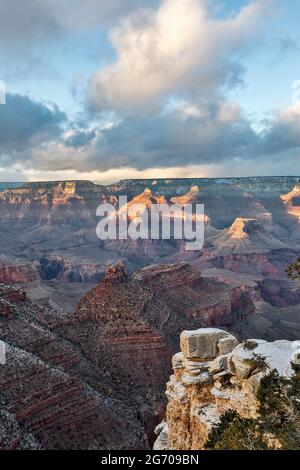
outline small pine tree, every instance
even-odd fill
[[[246,419],[241,417],[236,411],[230,410],[225,413],[221,416],[219,424],[213,427],[205,447],[208,449],[223,450],[271,450],[275,448],[279,448],[287,450],[300,450],[300,373],[296,372],[293,377],[289,380],[280,376],[276,369],[262,379],[260,385],[257,395],[260,405],[259,412],[261,416],[257,419]]]
[[[288,266],[286,270],[285,271],[290,279],[295,280],[299,280],[300,278],[300,256],[295,262]]]

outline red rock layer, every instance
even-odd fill
[[[166,360],[171,357],[172,352],[161,331],[145,317],[143,317],[143,313],[152,297],[152,292],[146,290],[135,281],[128,277],[124,270],[124,266],[122,264],[109,269],[107,275],[100,284],[86,295],[79,305],[76,311],[61,328],[62,333],[79,344],[88,358],[100,363],[107,374],[113,368],[113,378],[115,390],[119,390],[120,394],[130,395],[133,390],[140,402],[147,402],[156,412],[161,405],[163,385],[169,370]],[[142,398],[149,394],[149,400]]]
[[[234,320],[231,312],[239,308],[238,302],[232,306],[232,288],[211,280],[204,279],[199,271],[186,263],[171,265],[163,265],[147,268],[128,276],[122,264],[109,269],[106,276],[100,284],[89,292],[80,303],[74,315],[68,319],[68,323],[61,326],[62,332],[81,344],[88,356],[105,360],[108,349],[111,355],[116,361],[116,367],[120,367],[133,376],[136,384],[149,382],[154,389],[160,390],[160,385],[165,379],[166,370],[165,360],[178,346],[179,331],[190,326],[230,325]],[[248,295],[245,293],[249,305],[254,306]]]
[[[39,282],[40,278],[38,270],[32,263],[26,262],[18,262],[14,263],[12,262],[7,263],[0,261],[0,282],[9,285],[19,283],[24,283]]]
[[[185,329],[209,325],[232,324],[236,310],[252,303],[247,295],[242,302],[230,286],[223,286],[212,280],[204,279],[199,271],[186,263],[171,265],[153,266],[130,275],[126,273],[123,263],[109,269],[106,276],[99,285],[87,293],[73,314],[62,314],[30,302],[24,293],[6,286],[0,286],[0,338],[7,343],[7,364],[0,367],[0,386],[4,404],[0,410],[12,416],[19,438],[10,443],[7,447],[80,448],[146,448],[152,442],[154,425],[162,418],[165,384],[169,371],[171,354],[178,349],[179,332]]]

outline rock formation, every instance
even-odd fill
[[[254,254],[271,253],[272,250],[283,250],[288,248],[291,249],[295,248],[295,245],[279,239],[275,237],[280,235],[280,229],[276,232],[276,227],[266,225],[264,220],[259,219],[237,218],[229,228],[222,231],[222,233],[214,237],[210,241],[213,248],[209,250],[214,254],[220,256],[229,256],[233,254]]]
[[[287,194],[281,196],[282,201],[283,201],[287,208],[288,213],[298,218],[299,222],[300,220],[300,183],[297,183],[293,189],[292,191]]]
[[[19,282],[31,294],[33,282],[39,282],[40,299],[48,298],[54,306],[57,301],[49,283],[56,281],[60,291],[65,291],[66,303],[70,297],[79,302],[80,296],[76,297],[76,288],[67,285],[79,283],[89,285],[100,281],[108,265],[123,260],[130,271],[155,263],[176,263],[187,260],[203,272],[209,269],[225,270],[226,277],[240,273],[253,275],[252,282],[258,283],[265,279],[280,282],[286,277],[285,267],[298,257],[300,252],[300,229],[298,213],[299,186],[296,178],[235,178],[230,179],[187,179],[127,180],[105,187],[86,181],[68,181],[2,185],[0,193],[0,233],[1,255],[8,259],[0,264],[0,280],[8,284]],[[144,204],[150,209],[154,204],[187,203],[202,203],[205,207],[205,247],[200,252],[190,253],[185,250],[185,242],[180,240],[107,240],[103,242],[97,239],[95,230],[97,224],[96,209],[100,202],[112,203],[117,209],[119,195],[127,195],[128,205],[120,209],[120,213],[136,204]],[[31,279],[37,275],[41,278],[37,281]],[[70,311],[74,302],[66,307]],[[269,302],[264,294],[264,302]]]
[[[263,340],[249,340],[239,344],[236,338],[227,332],[212,328],[205,328],[192,331],[183,331],[180,338],[181,352],[174,355],[172,361],[174,373],[168,382],[166,394],[168,399],[166,421],[161,423],[156,429],[157,439],[154,446],[155,450],[169,449],[178,450],[200,450],[205,449],[211,433],[215,426],[219,425],[226,412],[235,413],[247,423],[253,421],[258,423],[261,415],[261,404],[258,391],[264,379],[276,371],[279,377],[283,379],[291,379],[300,363],[299,352],[293,351],[293,342],[282,340],[271,342],[267,342]],[[274,448],[280,448],[278,441]],[[267,436],[270,442],[272,435]]]
[[[41,280],[38,268],[34,264],[24,260],[15,260],[15,261],[4,256],[0,256],[0,283],[7,284],[7,285],[20,284],[38,282]]]
[[[123,263],[110,267],[100,284],[87,293],[76,309],[75,313],[67,318],[57,327],[57,331],[77,344],[87,357],[94,362],[101,363],[103,373],[102,384],[118,397],[127,396],[129,404],[132,399],[132,384],[134,384],[134,402],[131,406],[138,408],[142,420],[148,429],[148,419],[152,416],[152,421],[162,416],[163,392],[166,379],[169,374],[170,358],[179,346],[178,341],[180,331],[190,325],[197,327],[209,325],[234,325],[242,311],[245,316],[254,314],[254,307],[249,295],[245,292],[245,302],[241,302],[236,289],[232,291],[231,286],[224,287],[217,282],[203,278],[200,272],[186,263],[171,265],[158,265],[143,269],[132,274],[128,274]]]
[[[152,442],[152,428],[163,415],[165,382],[169,373],[171,355],[179,349],[179,335],[182,330],[204,327],[226,327],[240,339],[254,335],[265,339],[294,338],[299,336],[300,319],[296,308],[300,303],[299,292],[286,277],[285,267],[299,256],[299,184],[289,193],[296,182],[296,178],[247,178],[243,179],[209,179],[129,180],[105,187],[84,181],[32,183],[23,185],[0,185],[0,282],[18,285],[22,290],[0,287],[0,338],[7,342],[9,354],[16,358],[10,377],[13,392],[5,391],[8,405],[0,406],[1,422],[0,439],[10,431],[10,438],[1,442],[9,447],[52,446],[72,446],[73,420],[64,414],[61,422],[57,415],[59,406],[53,398],[60,385],[45,389],[45,382],[56,384],[56,368],[62,374],[67,398],[68,416],[79,413],[83,423],[79,434],[75,433],[74,444],[82,441],[82,447],[110,445],[113,432],[117,432],[117,445],[121,448],[137,446],[140,441],[145,448]],[[205,249],[194,253],[185,252],[182,241],[149,240],[101,241],[96,238],[96,208],[100,202],[108,202],[117,207],[118,195],[128,195],[129,206],[138,203],[146,203],[147,207],[159,203],[205,203]],[[113,423],[111,435],[105,436],[100,425],[96,438],[88,429],[84,418],[78,411],[86,399],[91,405],[91,412],[83,409],[92,423],[98,423],[94,405],[86,397],[87,390],[96,399],[97,406]],[[47,306],[41,307],[28,299],[35,298],[61,306],[58,297],[74,304],[83,296],[74,314],[58,313]],[[21,405],[15,397],[22,392],[13,381],[14,375],[18,376],[18,356],[28,373],[20,377],[26,385]],[[31,410],[32,397],[41,390],[38,409]],[[63,441],[61,427],[67,425],[68,441]],[[34,373],[41,360],[45,368],[42,374]],[[74,410],[70,395],[75,380]],[[101,282],[86,294],[90,284]],[[161,439],[165,440],[165,429],[162,425]],[[128,440],[123,426],[129,426]],[[194,361],[188,358],[190,371]],[[43,436],[41,422],[47,429]],[[114,409],[122,418],[116,419]],[[32,368],[25,367],[32,360]],[[57,433],[57,441],[50,436]]]
[[[196,185],[191,187],[190,191],[189,191],[185,194],[181,196],[175,196],[170,199],[171,202],[175,204],[181,205],[188,204],[201,204],[200,190],[198,186]]]
[[[124,401],[114,398],[107,390],[103,390],[103,371],[101,366],[87,359],[80,348],[55,332],[57,325],[64,316],[48,308],[38,306],[28,300],[25,293],[12,287],[0,285],[0,339],[5,342],[6,362],[0,365],[0,449],[137,449],[149,447],[141,421],[137,418],[135,409],[130,407],[123,396]]]
[[[235,322],[235,315],[239,308],[239,302],[230,287],[224,288],[218,282],[205,280],[199,271],[187,264],[153,266],[128,275],[123,263],[109,267],[103,281],[86,295],[73,314],[58,313],[46,306],[42,307],[30,301],[25,292],[5,285],[0,285],[0,339],[6,343],[7,363],[0,367],[1,403],[0,410],[6,417],[6,427],[15,438],[12,443],[7,438],[7,430],[0,447],[31,448],[41,447],[46,448],[146,448],[153,440],[153,429],[163,416],[165,383],[170,372],[170,360],[178,345],[179,332],[190,324],[196,327],[214,324],[230,324]],[[107,422],[111,422],[109,432],[105,432]]]
[[[213,279],[226,290],[233,292],[233,305],[242,300],[239,292],[245,292],[251,296],[252,306],[264,314],[271,307],[281,309],[299,304],[299,297],[292,282],[287,281],[285,269],[291,263],[296,260],[300,253],[298,217],[288,208],[297,208],[298,184],[291,195],[289,190],[296,184],[297,178],[247,178],[243,179],[209,179],[129,180],[105,187],[85,181],[29,183],[19,187],[13,186],[0,191],[0,281],[9,284],[18,283],[32,298],[70,312],[90,287],[102,279],[108,266],[122,260],[130,272],[155,263],[172,264],[187,262],[196,267],[209,281]],[[96,209],[100,202],[108,202],[117,207],[118,195],[128,195],[128,206],[137,203],[146,203],[147,207],[160,203],[203,203],[205,207],[205,245],[203,250],[194,253],[186,252],[184,241],[164,240],[114,240],[102,242],[96,238],[95,228],[97,224]],[[232,301],[224,302],[219,287],[209,308],[208,321],[215,316],[212,324],[224,324],[232,305]],[[287,327],[284,310],[274,311],[280,318],[280,328]],[[287,337],[291,336],[296,330],[292,325]]]
[[[118,212],[121,217],[124,213],[128,214],[130,220],[134,220],[137,216],[133,209],[137,206],[145,206],[148,210],[154,205],[160,204],[161,205],[165,204],[169,204],[167,200],[164,196],[160,196],[155,193],[150,189],[146,188],[143,193],[134,197],[124,206],[120,208]],[[129,212],[133,212],[132,214]]]

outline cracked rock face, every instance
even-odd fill
[[[157,436],[157,438],[154,444],[153,449],[154,450],[167,450],[168,448],[168,426],[166,422],[162,422],[156,427],[154,432]]]
[[[237,339],[233,335],[221,330],[213,328],[204,328],[194,331],[185,331],[181,334],[180,341],[180,346],[183,353],[187,358],[192,359],[196,358],[205,359],[211,359],[216,357],[219,353],[222,354],[230,352],[238,343]]]
[[[163,439],[159,434],[155,446],[155,450],[203,450],[214,425],[218,424],[221,416],[228,410],[235,410],[242,418],[259,418],[259,404],[257,394],[262,378],[275,369],[282,377],[291,378],[298,363],[299,350],[295,351],[295,343],[284,340],[270,342],[252,339],[240,344],[234,336],[224,331],[213,328],[203,328],[195,331],[184,331],[180,337],[181,352],[175,355],[172,362],[174,373],[168,382],[166,394],[168,399],[167,413],[167,419],[158,430],[164,430]]]

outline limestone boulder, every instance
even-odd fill
[[[230,373],[241,379],[248,379],[252,373],[260,370],[266,372],[274,370],[277,370],[279,374],[285,377],[291,377],[293,370],[292,366],[293,356],[292,343],[287,340],[279,340],[271,343],[259,340],[248,340],[246,343],[238,345],[228,356],[228,364],[227,368]]]
[[[188,373],[192,375],[198,375],[202,372],[205,371],[209,371],[210,367],[211,361],[206,361],[194,359],[188,358],[190,359],[184,358],[183,364],[186,371]]]
[[[200,385],[209,384],[213,382],[213,378],[210,374],[206,372],[202,372],[197,376],[193,376],[189,374],[185,374],[183,375],[181,380],[182,380],[183,385],[187,386],[192,385]]]
[[[168,448],[168,426],[166,422],[162,422],[155,428],[154,432],[157,436],[157,438],[154,444],[153,449],[154,451],[167,450]]]
[[[172,357],[172,366],[174,370],[178,369],[182,369],[183,367],[183,361],[184,357],[182,352],[180,352],[176,354]]]
[[[215,328],[203,328],[193,331],[183,331],[180,337],[180,342],[181,350],[186,358],[191,358],[189,359],[197,358],[205,360],[214,359],[220,354],[225,354],[231,352],[238,343],[237,339],[229,333]]]
[[[245,382],[244,387],[245,391],[247,391],[255,396],[256,396],[259,389],[260,384],[262,379],[265,377],[265,373],[263,372],[259,372],[254,374]]]
[[[250,350],[244,349],[243,345],[238,345],[235,349],[229,356],[228,361],[228,370],[231,374],[236,376],[240,379],[245,379],[249,378],[252,372],[256,369],[258,365],[258,361],[254,353]]]
[[[219,356],[211,363],[210,368],[210,373],[214,375],[223,371],[227,370],[228,360],[228,355],[223,355]]]
[[[225,337],[220,339],[218,343],[218,354],[221,355],[226,355],[232,351],[239,343],[237,339],[232,335],[229,335]]]

